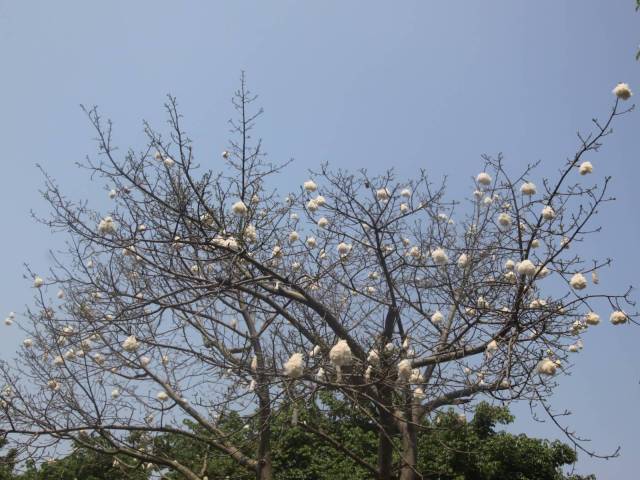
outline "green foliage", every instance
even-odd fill
[[[576,462],[576,454],[567,444],[498,431],[497,426],[511,423],[514,419],[507,408],[480,402],[471,421],[463,421],[454,411],[440,412],[432,422],[425,422],[418,433],[419,455],[419,470],[426,480],[595,480],[595,477],[568,476],[562,473],[562,467]],[[294,407],[290,405],[277,412],[272,422],[273,465],[277,480],[365,480],[373,477],[368,470],[318,436],[317,431],[329,433],[345,448],[372,466],[376,465],[377,431],[366,412],[325,393],[319,404]],[[80,449],[54,463],[40,466],[29,465],[26,472],[20,475],[12,474],[11,451],[3,459],[7,465],[0,468],[0,480],[147,480],[150,474],[132,460],[121,459],[133,468],[113,464],[113,457],[84,449]],[[196,471],[205,473],[210,478],[229,478],[244,480],[255,478],[254,474],[239,466],[230,458],[207,445],[182,436],[168,434],[154,440],[151,446],[155,453],[178,459]],[[221,419],[219,426],[247,453],[254,453],[256,446],[255,432],[258,425],[251,423],[246,426],[242,418],[233,413]],[[195,424],[186,423],[196,435],[206,437],[206,432]],[[177,480],[183,478],[175,472],[167,472],[163,478]]]

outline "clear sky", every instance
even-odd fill
[[[31,295],[30,282],[22,278],[25,260],[41,272],[49,265],[47,250],[61,243],[30,218],[30,208],[44,214],[48,211],[38,192],[43,180],[34,166],[37,162],[57,177],[71,197],[102,199],[106,193],[86,183],[73,164],[94,152],[92,133],[78,104],[97,105],[115,122],[115,140],[122,148],[143,145],[142,118],[162,127],[165,93],[177,95],[200,162],[215,165],[225,144],[231,110],[229,100],[242,69],[246,69],[251,87],[259,94],[266,113],[259,129],[272,160],[296,158],[287,175],[298,183],[307,170],[326,160],[336,166],[380,171],[392,166],[405,178],[424,168],[437,178],[448,174],[451,198],[468,192],[471,176],[480,169],[480,154],[503,152],[513,173],[529,162],[541,160],[543,170],[551,175],[576,147],[575,131],[587,128],[592,116],[605,116],[612,103],[611,89],[619,81],[628,81],[640,96],[640,63],[633,60],[640,37],[640,14],[634,14],[634,0],[442,1],[218,1],[112,0],[107,2],[71,1],[0,0],[0,163],[3,167],[0,210],[3,220],[0,287],[0,315],[23,310]],[[606,322],[586,333],[584,352],[579,354],[572,376],[563,379],[553,404],[574,411],[571,423],[600,452],[622,446],[622,458],[606,462],[580,458],[578,471],[597,473],[600,479],[638,479],[640,440],[640,329],[612,326]],[[602,208],[598,220],[604,231],[581,249],[585,256],[611,256],[615,267],[601,274],[601,283],[615,291],[640,282],[640,211],[638,204],[640,111],[620,122],[599,155],[590,157],[598,175],[611,175],[617,202]],[[535,423],[522,405],[515,430],[550,437],[560,435],[551,425]],[[23,336],[15,326],[0,329],[2,357],[9,358]]]

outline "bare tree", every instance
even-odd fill
[[[352,173],[323,166],[299,187],[283,195],[269,182],[286,167],[268,162],[259,141],[253,142],[250,134],[262,110],[255,111],[243,77],[233,103],[239,118],[231,122],[232,138],[220,174],[199,167],[173,97],[166,105],[171,130],[166,137],[145,124],[148,143],[141,151],[118,152],[112,142],[112,125],[93,108],[85,110],[97,134],[99,158],[79,165],[105,184],[114,205],[106,215],[67,198],[48,174],[44,194],[52,209],[51,218],[39,219],[53,230],[68,234],[68,249],[54,254],[55,266],[43,278],[29,270],[36,292],[25,342],[14,364],[2,364],[1,432],[19,446],[21,455],[50,455],[57,445],[72,440],[85,447],[130,458],[132,468],[142,464],[157,476],[170,469],[191,480],[202,479],[205,469],[170,458],[153,448],[153,439],[167,432],[184,436],[234,460],[262,479],[273,478],[270,441],[274,416],[313,407],[323,408],[320,393],[328,390],[367,415],[379,436],[376,465],[348,450],[334,435],[307,421],[304,427],[380,479],[423,479],[417,468],[417,432],[438,409],[452,405],[467,408],[482,395],[504,402],[526,400],[543,405],[579,449],[583,445],[550,409],[548,401],[559,375],[569,367],[571,353],[582,349],[581,332],[599,323],[599,311],[617,325],[635,320],[630,291],[612,295],[598,287],[598,272],[612,263],[609,259],[583,260],[579,245],[599,229],[590,224],[600,205],[608,201],[609,176],[600,183],[590,183],[593,166],[585,157],[598,150],[616,118],[632,110],[620,108],[621,91],[604,124],[594,120],[594,132],[579,138],[579,150],[562,164],[553,178],[538,177],[533,164],[518,175],[510,175],[502,158],[485,156],[468,200],[448,202],[443,184],[433,183],[423,171],[413,180],[400,182],[392,170],[373,177],[365,170]],[[232,413],[245,418],[244,436],[221,428],[220,421]]]

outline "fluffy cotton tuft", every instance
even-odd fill
[[[174,166],[175,162],[172,158],[167,156],[163,161],[164,166],[168,168],[170,168]]]
[[[517,265],[517,271],[519,275],[534,276],[537,270],[535,265],[529,259],[525,259]]]
[[[348,244],[344,242],[341,242],[337,247],[338,252],[341,257],[343,257],[349,254],[351,250],[352,246],[351,244]]]
[[[288,236],[289,242],[293,243],[299,240],[299,234],[296,232],[298,231],[293,231],[289,233],[289,238]]]
[[[317,206],[320,207],[324,206],[326,204],[326,200],[324,196],[320,195],[318,195],[314,200]]]
[[[291,356],[283,366],[284,372],[285,375],[291,378],[299,378],[303,375],[304,369],[303,355],[300,353],[295,353],[291,355]]]
[[[538,365],[537,369],[539,374],[544,375],[551,376],[555,374],[557,369],[557,363],[548,358],[543,358]]]
[[[420,401],[426,398],[426,396],[423,390],[424,389],[417,387],[413,392],[413,396],[416,400]]]
[[[591,326],[597,325],[600,323],[600,319],[599,315],[594,312],[589,312],[585,317],[585,323],[588,325],[593,325]]]
[[[496,352],[498,349],[498,344],[496,340],[491,340],[487,345],[485,349],[485,353],[489,356]]]
[[[513,260],[510,259],[505,262],[505,269],[509,271],[510,271],[514,270],[516,264],[515,263]]]
[[[115,189],[111,189],[108,193],[108,197],[111,199],[114,199],[117,195],[117,191]]]
[[[536,194],[537,188],[536,190],[536,185],[532,182],[526,182],[520,186],[520,192],[524,195],[532,195]]]
[[[499,214],[498,218],[498,222],[501,227],[508,227],[512,224],[512,220],[509,214],[503,212]]]
[[[555,213],[554,209],[550,206],[546,206],[541,210],[541,215],[544,220],[551,220],[555,218]]]
[[[614,95],[620,99],[624,100],[628,100],[632,95],[632,93],[628,84],[626,83],[618,83],[614,88],[612,92]]]
[[[410,208],[407,203],[403,203],[400,205],[400,209],[401,213],[405,214],[409,212],[410,210]]]
[[[317,186],[315,182],[312,180],[308,180],[303,183],[303,188],[308,192],[313,192],[317,190]]]
[[[232,209],[232,211],[235,215],[242,216],[246,215],[248,209],[246,205],[243,201],[240,200],[233,204]]]
[[[36,288],[40,288],[44,285],[44,281],[40,276],[36,275],[33,282],[33,286]]]
[[[444,315],[438,310],[437,309],[431,317],[431,319],[432,323],[437,324],[441,323],[444,319]]]
[[[402,359],[398,364],[398,379],[403,382],[407,382],[410,380],[412,373],[412,367],[410,359]]]
[[[388,201],[391,195],[390,191],[386,188],[381,188],[376,191],[376,198],[381,201]]]
[[[593,172],[593,166],[590,161],[585,161],[580,164],[579,168],[579,172],[581,175],[585,175],[590,174]]]
[[[481,184],[486,186],[491,184],[492,179],[490,175],[486,172],[482,172],[477,175],[476,179],[477,183]]]
[[[23,340],[23,344],[25,348],[31,348],[33,345],[33,340],[29,338]]]
[[[380,360],[380,357],[378,351],[374,349],[371,349],[367,357],[367,362],[371,365],[378,365]]]
[[[441,248],[437,248],[431,252],[431,256],[433,260],[436,264],[441,265],[445,264],[448,262],[448,258],[444,249]]]
[[[164,391],[161,391],[157,393],[156,397],[160,402],[164,402],[168,400],[169,398],[168,394]]]
[[[587,283],[586,279],[582,273],[575,273],[570,280],[570,285],[573,289],[578,290],[582,290],[586,288],[587,287]]]
[[[468,263],[469,258],[467,254],[464,253],[460,255],[457,261],[457,265],[461,268],[465,268]]]
[[[627,315],[622,311],[617,310],[611,313],[610,317],[610,321],[613,325],[617,325],[626,323],[628,319]]]
[[[406,198],[407,198],[411,197],[412,193],[410,189],[409,188],[405,188],[401,191],[400,195]]]
[[[113,399],[117,399],[120,395],[121,393],[119,389],[118,388],[114,388],[111,393],[112,400]]]
[[[318,227],[322,228],[326,228],[329,224],[329,222],[325,217],[321,217],[318,221],[317,223]]]
[[[130,335],[132,336],[127,337],[122,344],[122,347],[125,351],[130,352],[134,352],[138,349],[139,345],[138,341],[134,335]]]
[[[308,248],[312,248],[316,247],[317,243],[316,239],[313,237],[308,237],[305,242]]]
[[[329,357],[332,364],[337,367],[347,366],[352,363],[352,353],[350,348],[346,340],[339,340],[332,348],[329,353]]]
[[[111,216],[107,216],[100,221],[98,225],[98,233],[103,234],[111,234],[115,233],[115,224],[113,219]]]

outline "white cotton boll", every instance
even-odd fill
[[[233,204],[232,208],[232,212],[236,215],[241,216],[247,215],[248,209],[245,203],[241,200]]]
[[[346,340],[339,340],[332,348],[329,353],[330,362],[335,366],[339,367],[351,365],[352,361],[352,353],[350,348]]]
[[[478,308],[482,309],[486,309],[490,308],[490,304],[489,303],[483,296],[479,296],[476,303],[477,303]]]
[[[253,194],[255,195],[252,195],[251,200],[250,199],[251,204],[255,205],[259,203],[260,199],[258,195],[257,194]]]
[[[312,213],[317,211],[319,207],[315,199],[313,199],[308,201],[306,206],[309,211],[312,212]]]
[[[58,299],[63,299],[65,295],[64,291],[61,288],[57,293],[56,295]]]
[[[122,347],[125,351],[130,352],[134,352],[138,349],[139,345],[138,341],[134,335],[130,335],[132,336],[127,337],[122,344]]]
[[[426,396],[422,388],[416,388],[413,392],[413,396],[416,400],[420,401],[426,398]]]
[[[300,270],[302,266],[301,263],[296,261],[291,264],[292,271],[296,272]]]
[[[308,180],[303,183],[303,188],[308,192],[313,192],[317,190],[317,186],[315,182],[311,180]]]
[[[254,225],[247,225],[244,230],[244,237],[247,242],[255,242],[257,239],[257,233],[256,229]]]
[[[543,358],[538,365],[537,369],[539,374],[544,375],[551,376],[555,374],[558,366],[557,363],[548,358]]]
[[[72,326],[66,325],[62,330],[62,334],[67,337],[69,337],[73,335],[74,333],[74,329]]]
[[[546,306],[546,301],[542,299],[534,299],[529,305],[530,308],[533,309],[538,309],[542,308]]]
[[[318,220],[317,224],[319,228],[325,228],[329,225],[329,221],[324,217],[322,217]]]
[[[364,374],[364,378],[366,382],[369,382],[371,378],[373,372],[373,368],[370,364],[366,369]]]
[[[65,359],[73,361],[76,357],[76,354],[74,350],[75,349],[69,349],[69,350],[65,352],[64,357]]]
[[[44,285],[44,281],[40,276],[36,275],[33,282],[33,286],[36,288],[40,288]]]
[[[315,345],[309,354],[309,356],[313,358],[319,356],[321,353],[321,349],[320,345]]]
[[[13,319],[11,317],[7,317],[4,321],[4,324],[7,326],[11,326],[13,323]]]
[[[421,257],[421,253],[420,249],[416,246],[414,246],[409,249],[408,254],[410,256],[413,258],[418,259]]]
[[[320,207],[326,205],[326,200],[324,196],[320,195],[318,195],[314,200],[317,206]]]
[[[514,270],[514,269],[516,265],[514,261],[510,259],[506,261],[505,264],[504,268],[509,271]]]
[[[326,375],[325,371],[322,367],[320,368],[319,368],[315,376],[316,380],[319,381],[325,381],[326,379]]]
[[[412,369],[412,372],[410,377],[409,380],[410,383],[415,384],[424,383],[424,377],[421,373],[419,369]]]
[[[60,386],[58,382],[54,380],[50,380],[47,382],[47,386],[50,390],[54,391],[58,391],[60,388]]]
[[[409,188],[405,188],[401,191],[400,195],[403,197],[407,198],[411,197],[412,193],[410,189]]]
[[[550,220],[554,219],[556,214],[554,210],[551,206],[547,205],[542,209],[541,214],[542,218],[545,220]]]
[[[386,188],[381,188],[376,191],[376,198],[381,201],[388,201],[391,195],[390,191]]]
[[[409,212],[410,210],[410,208],[407,203],[403,203],[400,205],[400,209],[401,213],[405,214]]]
[[[581,163],[579,167],[579,171],[580,175],[584,175],[591,174],[593,171],[593,166],[590,161],[586,161]]]
[[[372,349],[368,354],[367,358],[367,362],[371,365],[378,365],[380,361],[380,357],[378,351],[374,349]]]
[[[229,324],[232,329],[236,329],[238,324],[238,322],[236,318],[232,318]]]
[[[228,159],[230,154],[230,152],[226,150],[222,151],[221,155],[223,159]]]
[[[509,283],[516,283],[517,278],[514,272],[512,271],[507,271],[509,272],[505,272],[504,277],[505,281],[506,281]]]
[[[168,400],[169,398],[168,394],[164,391],[161,391],[157,393],[156,397],[160,402],[164,402]]]
[[[437,311],[431,316],[431,320],[434,324],[438,324],[442,322],[444,320],[444,316],[439,310],[435,310]]]
[[[56,366],[60,366],[64,364],[64,360],[62,356],[59,355],[54,358],[53,363]]]
[[[594,312],[590,312],[586,314],[585,319],[584,319],[586,324],[589,325],[594,326],[599,324],[600,323],[600,319],[599,315]]]
[[[303,355],[300,353],[295,353],[291,355],[291,356],[283,366],[284,374],[291,378],[301,378],[304,372],[304,368]]]
[[[140,358],[140,363],[143,367],[147,367],[151,362],[151,360],[149,357],[145,356],[144,356]]]
[[[168,168],[172,168],[174,166],[175,162],[172,158],[167,156],[163,161],[164,166]]]
[[[457,261],[457,265],[461,268],[464,268],[468,263],[469,258],[467,254],[464,253],[460,255]]]
[[[412,372],[412,368],[411,361],[407,359],[404,359],[399,362],[397,367],[398,371],[398,379],[403,382],[408,382],[411,376]]]
[[[299,215],[296,213],[291,213],[290,215],[290,219],[295,221],[299,219]]]
[[[111,234],[115,233],[116,228],[115,227],[114,219],[110,216],[106,216],[100,221],[98,225],[98,233],[103,234]]]
[[[365,288],[365,292],[370,295],[372,295],[376,293],[377,289],[373,286],[368,286]]]
[[[290,231],[288,238],[290,243],[293,243],[299,240],[299,235],[296,231],[292,231],[291,233]]]
[[[368,278],[372,280],[378,280],[379,278],[379,274],[377,271],[373,271],[369,273]]]
[[[570,240],[567,236],[563,237],[560,243],[560,247],[562,248],[569,249],[570,247]]]
[[[535,184],[531,182],[526,182],[520,186],[520,192],[524,195],[531,195],[529,196],[536,194],[537,189]]]
[[[504,212],[498,215],[498,222],[501,227],[505,228],[511,226],[512,222],[511,216]]]
[[[317,242],[315,238],[316,237],[308,237],[305,242],[308,248],[314,248],[317,246]]]
[[[163,365],[167,365],[168,364],[170,359],[169,356],[169,355],[164,354],[161,358],[161,362]]]
[[[487,345],[485,349],[485,353],[489,355],[491,355],[497,351],[498,349],[498,344],[496,340],[491,340]]]
[[[536,271],[537,270],[535,265],[530,260],[526,259],[518,263],[517,268],[517,273],[520,275],[532,276],[535,275]]]
[[[486,172],[482,172],[477,175],[476,179],[477,183],[478,183],[482,185],[487,186],[491,184],[492,180],[491,176],[487,173]]]
[[[587,286],[587,282],[585,276],[580,273],[575,273],[570,280],[570,285],[573,289],[578,290],[582,290],[586,288]]]
[[[620,99],[624,100],[628,100],[632,95],[632,93],[628,84],[626,83],[618,83],[614,88],[612,91],[613,94]]]
[[[25,348],[31,348],[33,345],[33,340],[29,338],[23,340],[23,344]]]
[[[610,317],[610,321],[613,325],[617,325],[626,323],[628,319],[627,315],[622,311],[615,311],[611,313]]]
[[[114,388],[111,393],[112,400],[113,399],[117,399],[120,395],[121,393],[119,389],[118,388]]]
[[[163,157],[161,153],[162,152],[156,151],[154,155],[154,159],[157,161],[161,161]]]
[[[272,257],[275,258],[281,258],[283,255],[282,247],[275,245],[272,251]]]
[[[480,200],[482,198],[484,194],[483,192],[479,190],[475,190],[473,193],[474,196],[476,200]]]
[[[574,344],[570,344],[572,345],[569,345],[568,350],[570,352],[575,353],[579,351],[579,349],[578,345]]]
[[[341,257],[343,257],[349,254],[352,248],[352,245],[344,242],[341,242],[337,247],[338,252]]]
[[[390,342],[385,345],[385,351],[390,353],[394,351],[395,349],[395,345],[391,342]]]
[[[535,249],[539,248],[540,246],[540,241],[537,239],[533,239],[531,242],[531,247]]]
[[[448,258],[443,248],[437,248],[431,252],[431,256],[434,262],[438,265],[443,265],[447,263],[448,262]]]
[[[537,276],[538,278],[543,279],[541,278],[546,278],[551,272],[547,267],[541,267],[538,269]]]

